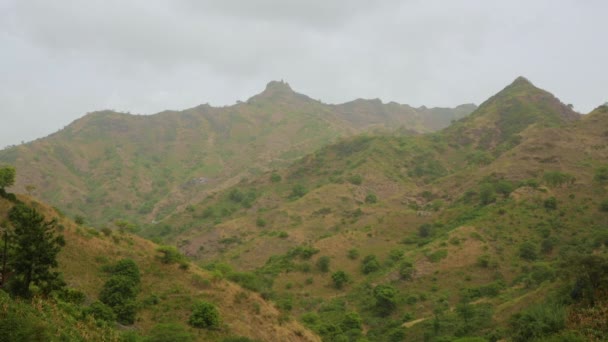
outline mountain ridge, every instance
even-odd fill
[[[224,107],[215,107],[205,104],[181,111],[165,111],[152,115],[136,115],[105,110],[89,113],[54,134],[27,144],[0,151],[0,162],[14,164],[19,170],[15,190],[26,193],[26,186],[45,201],[63,208],[72,215],[86,216],[96,225],[102,225],[117,219],[127,219],[141,223],[161,219],[177,208],[184,208],[189,202],[199,200],[215,190],[235,184],[240,180],[270,169],[286,165],[297,158],[339,138],[376,130],[392,130],[402,127],[407,131],[426,132],[448,124],[450,120],[468,114],[472,107],[466,106],[455,109],[427,109],[420,113],[415,109],[406,105],[384,104],[375,100],[370,107],[366,101],[340,105],[327,105],[295,92],[286,82],[273,81],[268,83],[265,90],[246,101]],[[193,180],[205,178],[205,182],[189,183]]]

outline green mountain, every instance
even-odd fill
[[[167,111],[148,116],[135,115],[106,111],[90,113],[50,136],[22,145],[0,151],[0,162],[15,165],[19,171],[15,191],[31,193],[55,206],[63,208],[68,214],[86,217],[89,222],[99,226],[120,219],[142,223],[161,219],[178,209],[184,209],[188,203],[200,201],[211,192],[238,183],[241,179],[251,177],[270,169],[286,166],[298,158],[340,138],[370,131],[399,129],[406,132],[426,132],[447,126],[451,120],[459,119],[475,109],[475,105],[465,105],[454,108],[414,108],[394,103],[385,104],[377,100],[358,100],[340,105],[327,105],[292,90],[286,82],[269,82],[264,92],[234,106],[218,107],[203,105],[182,111]]]
[[[481,149],[490,150],[499,149],[507,149],[518,143],[518,134],[532,125],[547,127],[555,127],[579,119],[580,115],[562,103],[550,93],[536,87],[523,77],[518,77],[514,82],[486,101],[470,116],[462,119],[445,131],[449,135],[461,145],[471,144]]]
[[[605,284],[600,279],[608,280],[608,232],[605,225],[608,213],[608,148],[604,138],[608,129],[608,112],[604,106],[582,118],[546,91],[537,88],[520,77],[469,115],[440,132],[421,135],[361,135],[340,140],[300,159],[289,166],[241,182],[204,199],[160,223],[147,226],[141,234],[179,247],[184,253],[212,270],[224,270],[230,279],[269,298],[328,341],[356,341],[363,338],[373,341],[494,341],[505,338],[515,341],[598,340],[608,339],[608,329],[601,315],[608,307]]]

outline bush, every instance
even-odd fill
[[[599,210],[603,212],[608,212],[608,199],[606,199],[602,201],[599,206]]]
[[[109,322],[112,322],[116,320],[116,315],[112,309],[112,308],[108,306],[101,302],[98,301],[93,303],[83,311],[85,315],[89,315],[93,317],[97,320]]]
[[[349,259],[354,260],[358,258],[359,256],[359,251],[356,249],[350,249],[347,255]]]
[[[519,256],[523,259],[530,261],[536,260],[537,258],[537,252],[535,244],[529,241],[526,241],[519,246]]]
[[[551,197],[547,199],[546,199],[543,204],[544,204],[544,207],[549,210],[553,210],[557,209],[557,201],[555,197]]]
[[[428,237],[432,235],[432,225],[427,223],[426,223],[419,226],[418,233],[420,237],[424,238]]]
[[[266,226],[266,221],[262,218],[258,217],[256,220],[256,226],[261,228]]]
[[[151,329],[150,334],[145,340],[145,342],[157,342],[178,341],[182,341],[186,342],[195,340],[194,336],[187,331],[183,325],[176,323],[162,323],[156,325]]]
[[[368,255],[363,259],[362,264],[362,271],[364,274],[368,274],[376,271],[380,269],[380,264],[377,259],[378,258],[374,255]]]
[[[363,180],[362,176],[357,174],[349,177],[348,180],[349,182],[355,185],[361,185]]]
[[[220,319],[219,312],[213,304],[203,301],[196,304],[189,318],[188,323],[192,326],[196,328],[200,328],[213,329],[218,328],[220,324]]]
[[[282,179],[282,178],[278,173],[274,172],[273,172],[270,177],[271,182],[276,183],[280,182]]]
[[[536,305],[520,313],[513,315],[510,320],[511,330],[511,336],[514,342],[523,342],[545,337],[558,332],[565,327],[566,312],[564,307],[558,304],[546,304]]]
[[[601,183],[608,181],[608,165],[604,165],[596,169],[594,177],[594,180]]]
[[[369,204],[373,204],[377,202],[377,196],[374,194],[368,194],[365,198],[365,202]]]
[[[161,262],[165,264],[172,264],[177,262],[181,262],[185,261],[185,258],[175,247],[171,246],[159,246],[156,251],[160,253],[161,254],[160,259]]]
[[[404,280],[411,280],[413,276],[414,272],[414,268],[412,263],[407,261],[405,261],[401,263],[399,270],[399,274],[401,279]]]
[[[337,271],[332,274],[332,280],[335,288],[338,289],[342,289],[344,285],[348,283],[349,281],[349,276],[343,271]]]
[[[122,259],[114,265],[106,268],[112,275],[104,285],[100,293],[99,298],[101,302],[111,307],[116,315],[117,321],[123,324],[134,324],[137,307],[135,303],[135,299],[139,291],[140,276],[139,269],[133,260],[129,259]]]
[[[297,184],[293,186],[291,194],[289,196],[290,199],[297,199],[302,197],[307,194],[308,190],[301,184]]]
[[[547,185],[555,187],[560,186],[564,184],[570,184],[574,182],[575,181],[575,177],[569,174],[560,172],[561,171],[548,171],[543,174],[543,179]]]
[[[328,256],[321,256],[317,261],[316,265],[319,270],[324,273],[329,271],[330,259]]]
[[[84,217],[80,215],[76,215],[74,219],[74,222],[78,225],[82,225],[86,222],[85,221]]]
[[[396,301],[397,291],[393,286],[387,285],[381,284],[383,285],[378,285],[374,288],[373,293],[374,298],[376,301],[375,307],[378,312],[381,316],[386,316],[390,314],[396,307]]]

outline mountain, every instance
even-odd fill
[[[459,119],[475,109],[475,105],[464,105],[453,108],[414,108],[394,103],[385,104],[378,100],[359,100],[339,105],[327,105],[293,91],[287,83],[272,81],[263,92],[233,106],[217,107],[202,105],[182,111],[167,111],[148,116],[134,115],[108,111],[90,113],[50,136],[22,145],[0,151],[0,162],[15,165],[19,171],[15,191],[31,193],[74,216],[86,217],[89,223],[100,226],[118,219],[125,219],[140,223],[162,219],[177,209],[183,209],[190,203],[199,201],[213,191],[224,188],[273,168],[283,167],[298,158],[340,138],[370,131],[400,129],[405,132],[426,132],[446,126],[452,120]]]
[[[453,139],[458,139],[459,144],[472,144],[480,149],[491,150],[506,148],[517,144],[518,134],[533,124],[545,127],[555,127],[579,119],[580,115],[562,103],[550,93],[536,87],[524,77],[518,77],[515,81],[479,106],[470,116],[462,119],[448,129],[446,133],[451,134]]]
[[[300,324],[282,314],[260,296],[224,279],[221,273],[212,274],[186,261],[171,264],[162,261],[158,245],[126,232],[108,229],[103,232],[86,226],[79,225],[64,217],[62,213],[26,196],[19,196],[18,199],[35,208],[49,220],[54,219],[58,221],[56,233],[63,235],[65,244],[58,257],[59,270],[76,300],[38,297],[30,301],[13,299],[0,289],[0,330],[8,327],[14,334],[2,333],[9,340],[34,340],[107,341],[141,340],[143,336],[155,336],[154,341],[167,340],[157,336],[173,336],[179,340],[223,341],[238,337],[243,341],[319,341],[318,337]],[[84,314],[94,301],[98,301],[102,287],[110,277],[107,268],[119,260],[126,258],[133,260],[141,272],[141,285],[136,299],[137,311],[135,323],[126,327],[88,317]],[[196,329],[189,326],[188,322],[194,303],[203,300],[209,302],[218,308],[222,326],[216,329]],[[6,222],[9,210],[14,204],[0,196],[0,221]],[[28,331],[34,335],[17,335]]]
[[[608,110],[601,106],[585,117],[577,114],[547,92],[520,77],[468,116],[439,132],[417,135],[368,134],[345,138],[311,153],[287,166],[237,183],[142,231],[143,236],[179,247],[183,252],[211,269],[229,269],[228,277],[265,295],[328,341],[340,340],[355,341],[363,336],[369,340],[446,341],[468,336],[484,342],[507,338],[517,341],[564,339],[576,341],[608,339],[608,329],[601,315],[608,307],[603,285],[589,285],[592,290],[580,290],[589,275],[598,279],[608,279],[608,271],[598,271],[608,265],[608,232],[604,223],[608,217],[608,143]],[[593,306],[581,298],[596,292]]]

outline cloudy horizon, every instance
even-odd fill
[[[379,98],[385,102],[395,101],[417,107],[451,107],[465,103],[479,104],[521,75],[537,86],[549,91],[581,113],[587,113],[608,100],[608,72],[605,66],[608,59],[605,31],[599,28],[608,13],[608,2],[598,0],[580,1],[515,1],[497,3],[478,0],[456,1],[387,0],[379,4],[362,0],[308,1],[269,0],[179,1],[84,1],[0,0],[0,74],[3,80],[0,85],[0,148],[45,136],[60,129],[88,112],[105,109],[144,114],[153,114],[167,109],[180,110],[206,103],[216,106],[229,105],[261,92],[268,81],[284,79],[296,91],[327,103],[343,103],[359,98]]]

